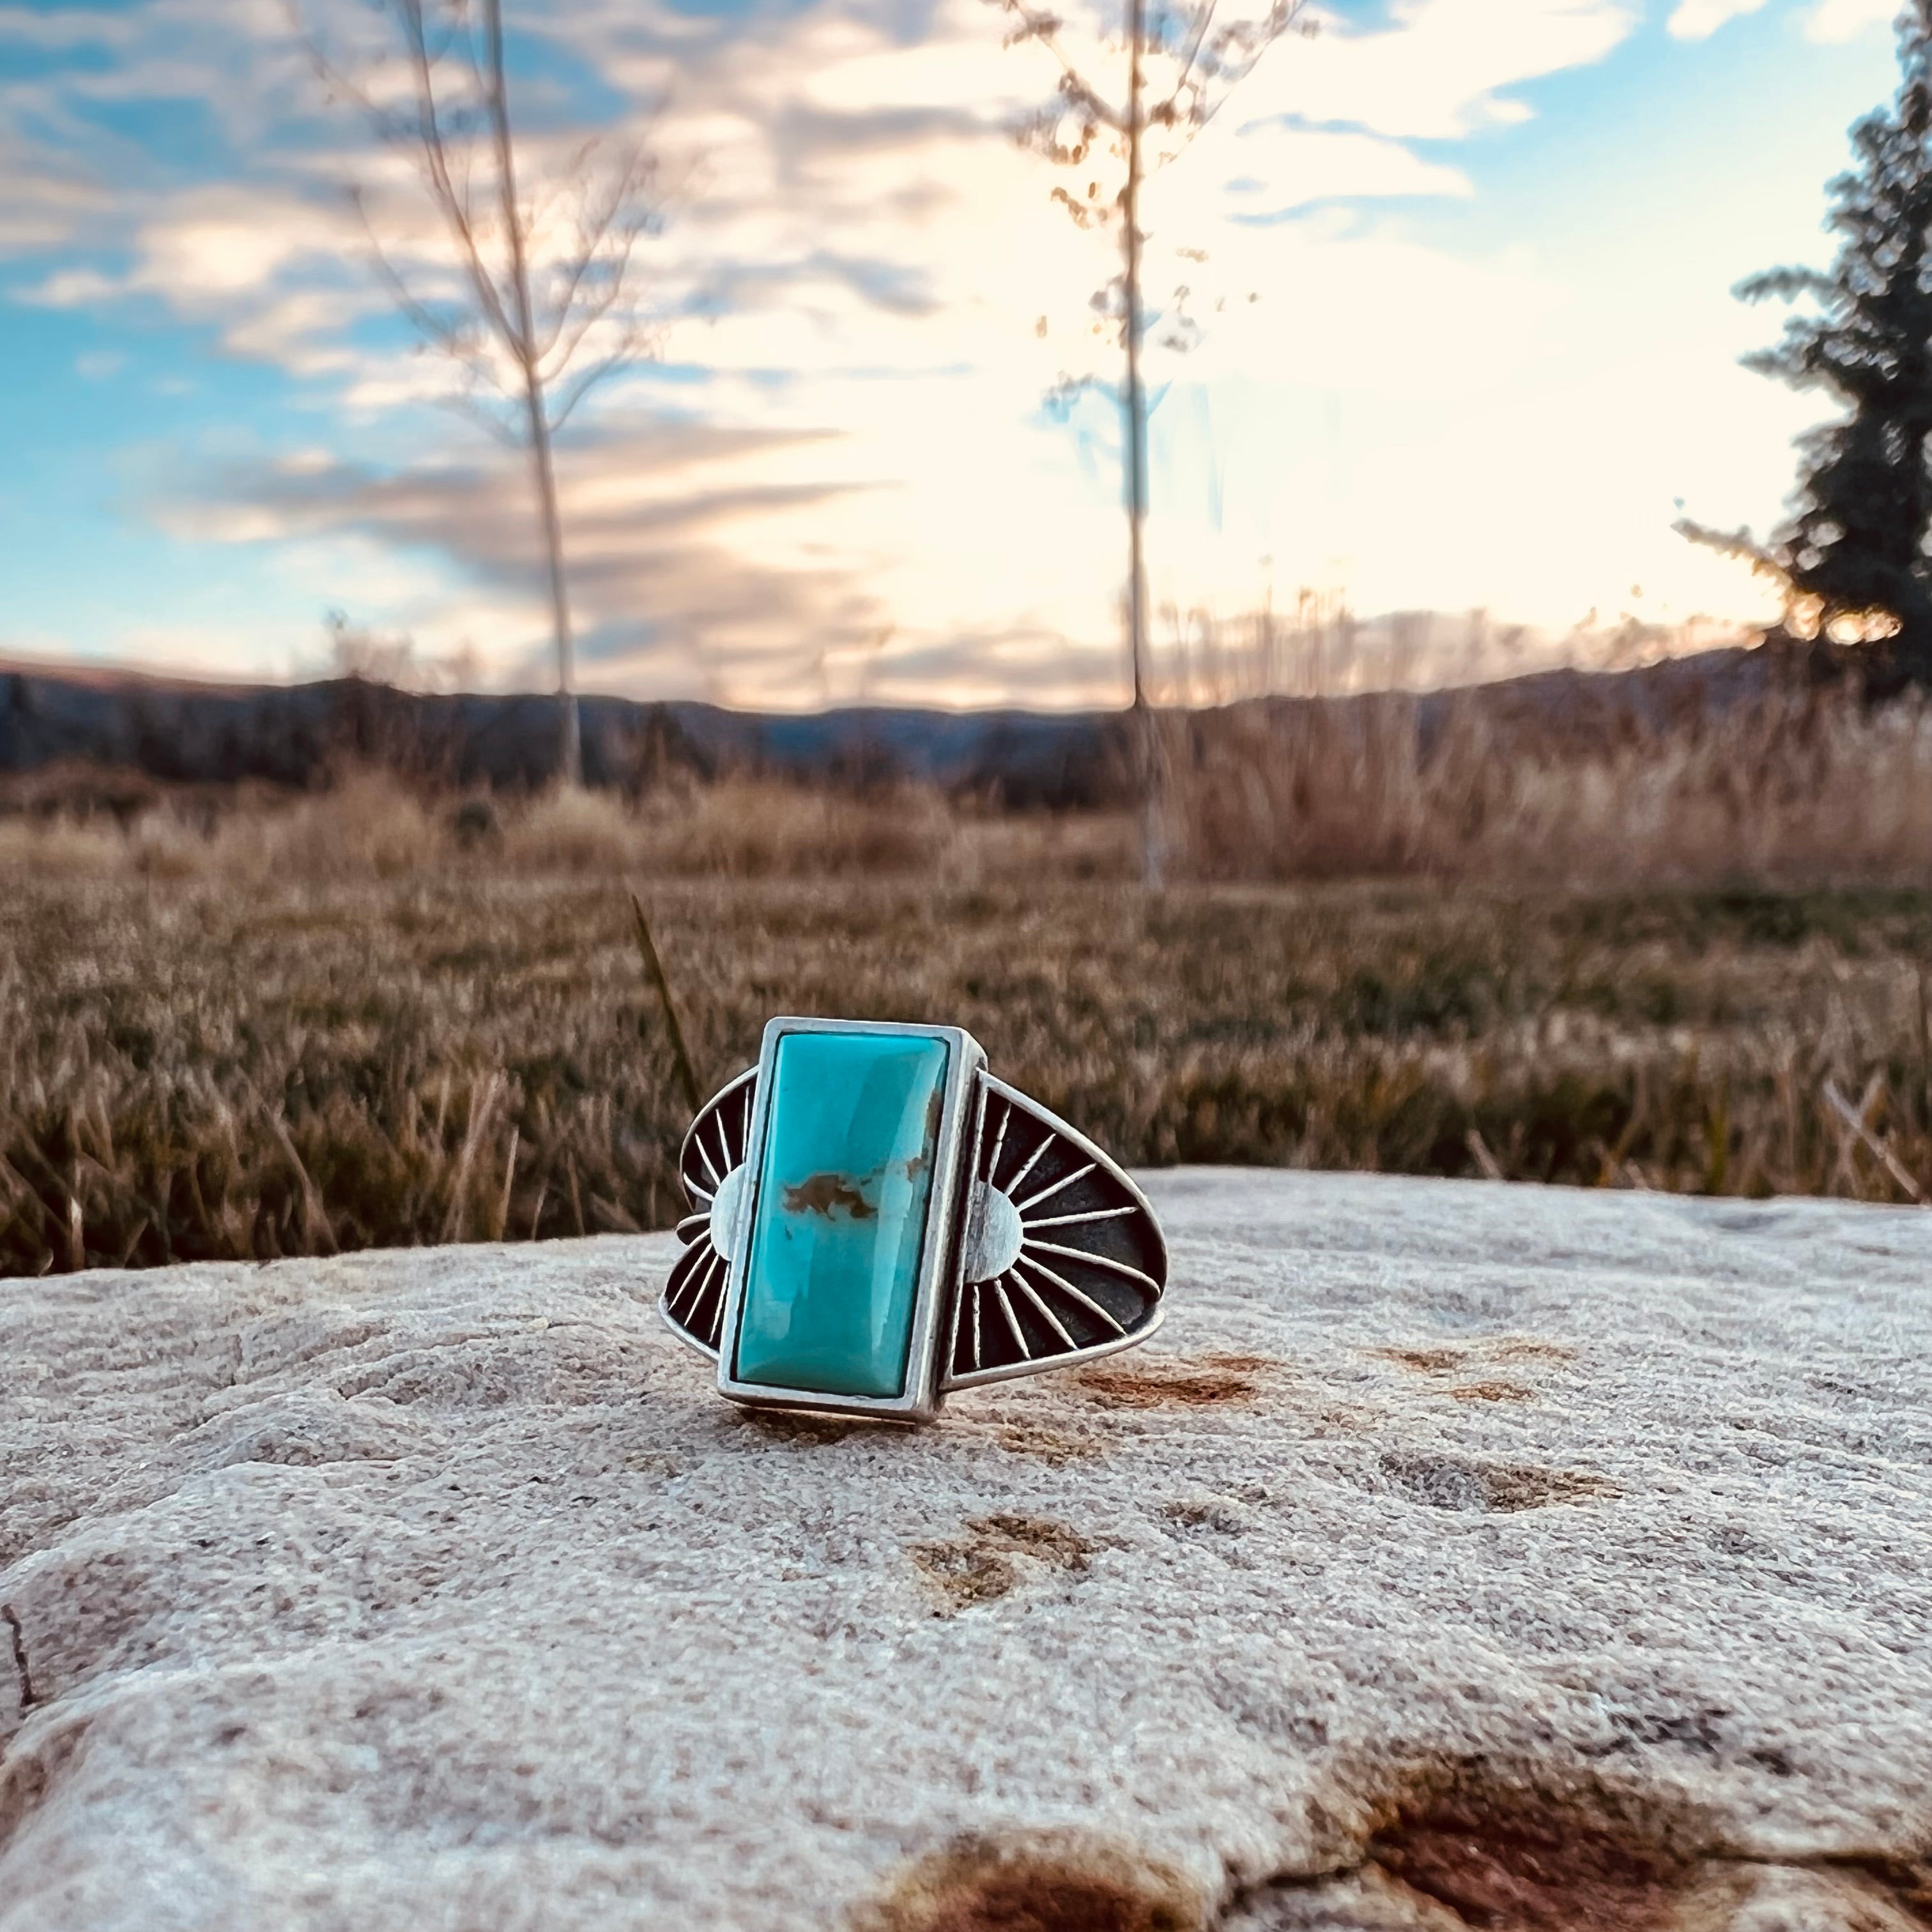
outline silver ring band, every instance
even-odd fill
[[[767,1024],[759,1062],[722,1088],[694,1119],[680,1153],[680,1176],[693,1210],[676,1230],[686,1247],[671,1268],[658,1307],[679,1337],[716,1362],[719,1393],[747,1405],[929,1420],[952,1390],[1092,1361],[1143,1342],[1160,1324],[1168,1264],[1166,1243],[1147,1197],[1114,1161],[1075,1128],[986,1070],[985,1052],[963,1029],[780,1016]],[[850,1120],[872,1136],[855,1157],[848,1141],[814,1148],[814,1124]]]

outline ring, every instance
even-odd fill
[[[962,1028],[778,1016],[766,1024],[758,1061],[700,1109],[682,1145],[680,1174],[694,1210],[676,1229],[685,1249],[672,1266],[658,1308],[679,1337],[716,1361],[718,1392],[748,1406],[862,1413],[911,1422],[932,1420],[951,1390],[1087,1362],[1138,1344],[1159,1327],[1168,1264],[1166,1243],[1147,1197],[1111,1157],[1056,1115],[988,1072],[983,1048]]]

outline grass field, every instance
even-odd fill
[[[1826,1191],[1894,1201],[1932,1190],[1932,1060],[1928,1013],[1932,891],[1888,886],[1628,891],[1424,880],[1181,885],[1151,895],[1121,877],[1128,833],[1115,821],[938,829],[916,802],[872,813],[800,803],[752,836],[737,820],[696,859],[591,811],[512,824],[464,855],[426,818],[378,800],[225,833],[230,848],[60,827],[18,835],[0,857],[0,1270],[8,1273],[666,1226],[677,1214],[674,1162],[686,1118],[659,1012],[640,969],[625,886],[640,886],[680,998],[701,1081],[718,1083],[750,1061],[764,1018],[779,1010],[961,1022],[979,1035],[1000,1071],[1134,1162],[1252,1162],[1743,1194]],[[809,851],[820,875],[790,878]]]

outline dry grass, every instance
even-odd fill
[[[738,776],[707,785],[669,788],[648,797],[634,811],[608,795],[581,791],[549,795],[506,813],[490,855],[508,870],[526,874],[603,874],[637,870],[662,875],[745,878],[828,876],[937,864],[952,840],[956,822],[942,798],[928,789],[908,787],[864,800],[829,790]]]
[[[1894,1201],[1932,1192],[1932,713],[1796,696],[1610,746],[1500,740],[1473,709],[1426,741],[1412,699],[1171,721],[1178,884],[1144,892],[1127,819],[974,815],[916,788],[862,797],[741,778],[622,803],[587,795],[505,805],[436,796],[364,772],[316,796],[216,810],[200,795],[131,817],[0,821],[0,1272],[665,1226],[683,1117],[662,1028],[634,951],[624,886],[643,884],[704,1079],[722,1081],[750,1060],[764,1018],[778,1010],[960,1022],[983,1039],[999,1070],[1136,1162],[1238,1161],[1732,1193],[1838,1192]]]
[[[1193,878],[1284,879],[1388,874],[1649,886],[1750,881],[1796,886],[1851,880],[1932,882],[1932,706],[1918,699],[1868,712],[1850,693],[1794,690],[1712,717],[1594,744],[1508,728],[1478,696],[1458,701],[1430,736],[1418,699],[1396,693],[1336,705],[1238,709],[1167,718],[1173,839],[1182,868]]]
[[[1176,877],[1199,882],[1409,876],[1599,886],[1932,884],[1932,704],[1916,700],[1867,711],[1851,693],[1796,689],[1653,730],[1624,728],[1592,736],[1507,716],[1477,692],[1431,716],[1412,694],[1164,714],[1166,835]],[[534,878],[826,878],[913,872],[952,884],[1024,876],[1135,878],[1137,848],[1127,814],[1062,818],[970,812],[913,784],[863,794],[744,776],[664,786],[632,806],[610,794],[567,793],[509,802],[449,798],[374,770],[350,771],[328,791],[278,802],[242,794],[225,808],[202,794],[155,801],[130,819],[0,817],[0,876],[202,881],[252,890],[268,882],[340,884],[446,875]]]
[[[274,800],[257,796],[211,814],[202,795],[178,804],[161,797],[124,829],[110,815],[0,818],[0,874],[48,879],[127,877],[218,882],[242,888],[290,879],[320,885],[442,872],[456,864],[490,875],[580,877],[637,872],[662,875],[750,878],[835,875],[931,866],[943,861],[964,827],[932,790],[908,787],[865,797],[743,776],[660,792],[634,808],[610,794],[576,790],[509,803],[437,796],[379,770],[355,770],[323,792]]]
[[[112,816],[0,818],[0,873],[50,880],[136,877],[160,881],[204,880],[249,890],[268,881],[298,879],[316,884],[396,878],[443,862],[459,846],[452,813],[380,770],[352,770],[327,791],[292,799],[238,794],[232,808],[211,814],[201,796],[178,802],[162,799],[124,830]]]
[[[1072,832],[1029,868],[950,878],[921,867],[826,879],[647,880],[645,889],[704,1080],[720,1082],[750,1060],[764,1019],[779,1010],[962,1022],[982,1038],[1000,1070],[1136,1162],[1231,1161],[1515,1178],[1724,1192],[1826,1192],[1894,1199],[1932,1186],[1932,1091],[1924,962],[1932,958],[1932,894],[1910,890],[1578,894],[1407,883],[1186,887],[1154,897],[1111,880],[1054,875],[1080,856]],[[358,878],[85,876],[12,878],[0,934],[0,1269],[8,1272],[664,1226],[676,1213],[673,1160],[685,1121],[660,1022],[641,976],[618,877],[522,876],[477,856],[382,879],[381,845],[363,848]],[[1865,1125],[1861,1139],[1827,1098],[1828,1082]]]

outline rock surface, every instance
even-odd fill
[[[1909,1932],[1932,1921],[1932,1215],[1804,1202],[1751,1204],[1349,1177],[1190,1170],[1150,1178],[1174,1250],[1169,1323],[1150,1347],[1088,1370],[958,1396],[926,1432],[754,1417],[725,1406],[650,1306],[672,1250],[666,1237],[0,1283],[0,1932],[1194,1932],[1489,1927],[1504,1932]]]

